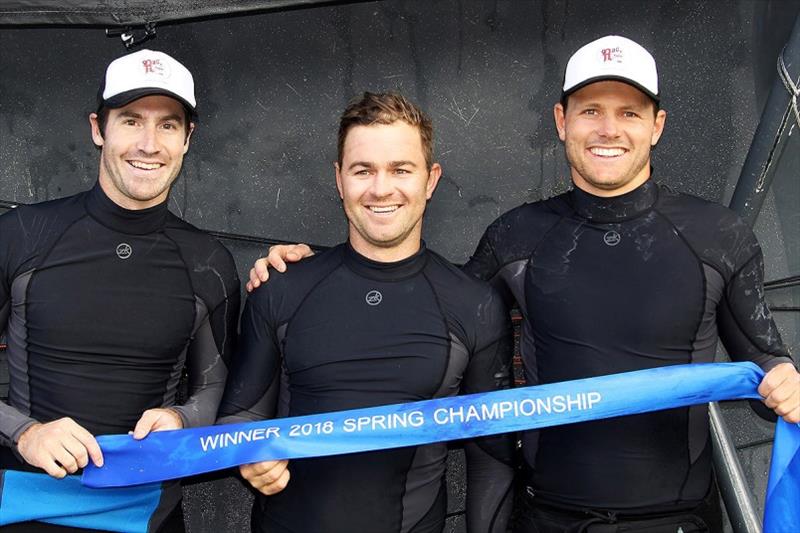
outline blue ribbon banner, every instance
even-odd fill
[[[104,453],[105,464],[101,469],[91,465],[84,470],[82,482],[89,487],[123,487],[194,475],[258,461],[315,457],[417,445],[519,431],[732,399],[761,399],[756,390],[764,373],[750,362],[680,365],[551,384],[418,402],[247,423],[152,433],[140,442],[127,435],[102,436],[97,439]],[[779,423],[768,490],[765,529],[768,533],[796,531],[800,528],[800,444],[800,426]]]

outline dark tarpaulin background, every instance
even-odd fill
[[[343,3],[332,0],[174,0],[107,0],[102,2],[86,0],[4,0],[0,5],[0,24],[33,25],[142,25],[148,23],[158,23],[240,13],[252,12],[335,3]],[[355,2],[365,0],[349,0]]]
[[[157,38],[144,46],[165,51],[182,60],[196,76],[201,120],[169,204],[175,213],[204,229],[324,245],[338,243],[347,232],[333,181],[337,117],[350,97],[364,90],[398,89],[422,105],[434,119],[437,155],[445,173],[426,216],[425,237],[430,246],[455,262],[465,262],[485,227],[499,214],[519,204],[562,192],[569,186],[568,173],[552,122],[552,105],[558,98],[563,65],[573,50],[596,37],[615,32],[639,41],[653,53],[659,65],[664,108],[668,111],[666,131],[654,154],[655,178],[679,190],[724,203],[730,198],[775,75],[775,61],[800,8],[798,0],[722,0],[711,2],[668,0],[600,2],[557,0],[475,0],[332,2],[272,1],[253,2],[44,2],[4,1],[0,7],[0,201],[29,203],[64,196],[88,188],[96,179],[98,154],[91,142],[87,120],[105,64],[126,51],[118,38],[106,38],[104,27],[157,21]],[[767,280],[799,275],[797,235],[798,187],[796,154],[778,179],[756,226],[767,256]],[[232,479],[188,486],[186,508],[191,531],[240,531],[248,524],[247,493]],[[725,409],[757,499],[762,499],[772,426],[752,418],[748,409],[737,404]],[[222,239],[235,255],[242,276],[265,247],[237,239]],[[450,509],[456,514],[463,506],[461,464],[453,461]],[[796,315],[776,314],[785,338],[796,350],[800,343]],[[448,523],[451,530],[463,528],[462,516],[455,514]]]

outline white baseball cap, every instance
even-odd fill
[[[658,78],[655,60],[647,50],[637,43],[627,38],[615,35],[609,35],[586,44],[572,55],[566,66],[562,96],[566,96],[587,85],[601,80],[617,80],[633,85],[657,102],[659,101]]]
[[[192,114],[196,115],[196,103],[193,78],[188,69],[175,59],[163,52],[144,49],[116,59],[109,64],[98,94],[98,105],[113,108],[118,108],[146,95],[161,94],[175,98],[190,110]]]

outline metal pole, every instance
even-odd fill
[[[774,175],[775,163],[779,160],[787,142],[792,128],[800,127],[796,122],[796,111],[793,107],[792,98],[781,73],[783,69],[796,86],[800,71],[800,15],[795,21],[791,36],[778,59],[779,70],[771,89],[762,115],[729,206],[749,225],[753,226],[762,206]],[[793,102],[797,102],[796,94]]]
[[[761,522],[758,515],[745,477],[740,465],[736,451],[717,402],[709,403],[709,412],[713,449],[713,457],[718,484],[728,517],[731,523],[734,533],[762,533]]]

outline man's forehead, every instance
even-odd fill
[[[409,159],[408,154],[413,154],[424,159],[421,135],[419,129],[402,121],[396,121],[390,124],[357,125],[349,129],[344,144],[344,157],[362,160],[370,160],[374,158],[397,160]],[[407,154],[402,156],[389,157],[393,154]]]
[[[121,115],[141,115],[176,116],[179,120],[184,120],[184,105],[176,99],[163,95],[150,95],[138,99],[131,102],[122,107],[111,109],[111,111]]]
[[[592,83],[587,85],[570,94],[568,98],[583,102],[595,100],[613,101],[616,105],[627,105],[639,107],[647,107],[654,104],[653,100],[646,94],[632,85],[621,81],[609,80],[605,80]]]

